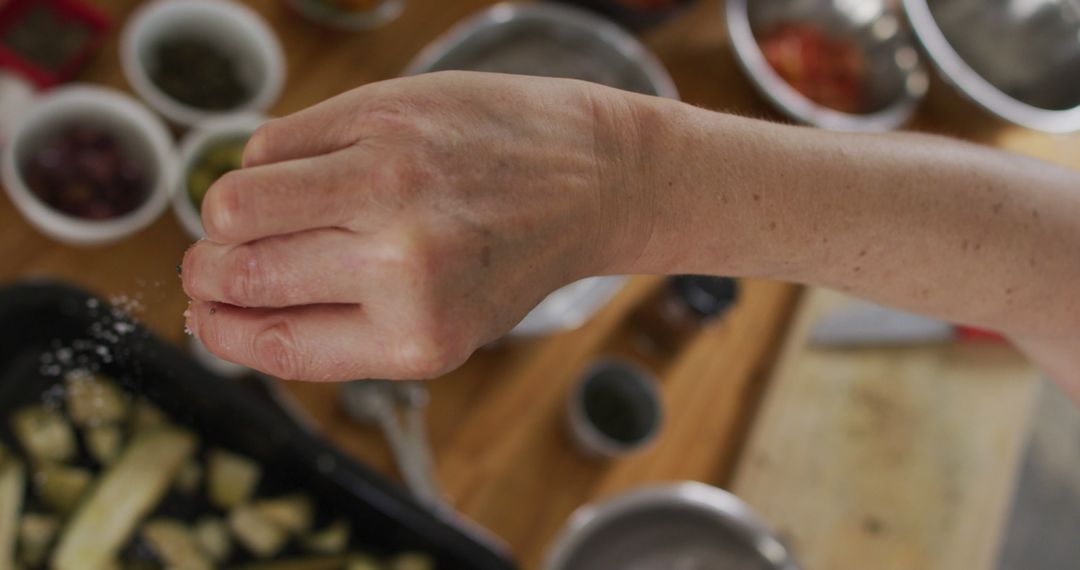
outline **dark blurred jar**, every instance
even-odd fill
[[[669,278],[630,315],[630,326],[638,336],[638,343],[645,343],[644,349],[656,352],[661,357],[671,355],[687,343],[704,327],[714,321],[721,319],[739,299],[739,284],[735,279],[721,277],[685,275]]]
[[[693,4],[697,0],[558,0],[564,3],[578,5],[599,13],[631,30],[640,31],[659,25]]]

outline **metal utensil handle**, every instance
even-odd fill
[[[405,431],[410,439],[411,467],[416,472],[411,476],[416,480],[411,480],[410,487],[422,502],[434,510],[440,510],[449,508],[443,497],[435,476],[435,467],[431,450],[427,435],[423,407],[406,407],[404,412],[405,424]]]

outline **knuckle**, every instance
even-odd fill
[[[373,174],[376,178],[373,185],[378,189],[388,193],[389,200],[400,205],[410,201],[429,185],[433,177],[429,166],[412,153],[406,152],[394,152],[383,158],[381,165]]]
[[[265,372],[282,379],[289,380],[302,379],[308,372],[302,352],[297,343],[297,338],[288,322],[282,321],[271,325],[257,333],[253,340],[252,355],[257,367]]]
[[[251,135],[244,147],[242,161],[243,167],[257,166],[268,162],[269,150],[273,148],[273,141],[277,135],[278,127],[275,121],[271,120],[264,123],[257,128]]]
[[[446,373],[453,369],[458,363],[457,355],[448,342],[440,335],[428,331],[413,335],[411,339],[403,343],[401,349],[401,369],[406,376],[411,379],[423,379],[436,377]]]
[[[224,299],[227,303],[243,307],[257,305],[264,300],[265,292],[273,289],[272,277],[273,273],[266,265],[267,256],[262,253],[262,249],[253,245],[246,245],[237,248],[230,252],[230,259],[225,279],[222,286]]]
[[[240,171],[232,171],[224,175],[213,184],[204,199],[201,215],[204,229],[211,240],[222,242],[227,242],[238,233],[239,226],[244,218],[246,204],[240,186],[239,178],[242,176]]]

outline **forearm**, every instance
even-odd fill
[[[937,137],[909,134],[879,135],[842,134],[772,124],[665,103],[642,118],[658,135],[650,152],[666,167],[650,173],[656,222],[647,245],[633,256],[631,271],[664,273],[693,272],[769,277],[835,288],[891,305],[1002,331],[1014,336],[1067,345],[1080,338],[1080,174],[1013,155]]]

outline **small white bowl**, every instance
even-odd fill
[[[12,201],[24,216],[43,233],[59,241],[73,245],[92,246],[114,242],[137,232],[154,222],[167,206],[174,185],[175,151],[171,138],[163,122],[136,100],[115,90],[85,85],[75,85],[55,90],[33,103],[14,125],[0,162],[0,179]],[[90,220],[73,216],[57,210],[40,200],[27,185],[21,172],[21,166],[40,145],[63,129],[74,124],[91,125],[108,131],[116,136],[123,152],[141,164],[146,170],[149,187],[145,201],[133,211],[120,217],[103,220]]]
[[[654,375],[636,363],[623,359],[605,358],[591,364],[574,387],[567,402],[566,417],[569,434],[580,450],[588,456],[611,459],[631,454],[643,449],[656,439],[663,422],[663,411],[662,400]],[[605,432],[588,410],[590,391],[604,389],[603,400],[609,410],[616,406],[634,425],[630,427],[636,432],[619,439]],[[597,393],[590,397],[598,398],[602,395]]]
[[[180,147],[180,156],[176,179],[176,187],[173,197],[173,212],[180,223],[190,236],[196,240],[207,237],[201,221],[201,214],[191,199],[187,187],[188,175],[196,162],[208,146],[224,138],[249,137],[267,119],[264,115],[246,114],[209,120],[198,125],[183,137]]]
[[[227,0],[158,0],[146,4],[135,13],[124,29],[120,52],[122,68],[134,91],[153,108],[174,123],[188,127],[210,119],[239,113],[264,112],[278,99],[285,83],[286,65],[282,48],[274,32],[256,12],[246,6]],[[209,111],[179,102],[158,88],[150,76],[156,44],[163,39],[183,35],[190,35],[206,40],[235,55],[241,80],[253,91],[249,100],[236,108],[225,111]]]

